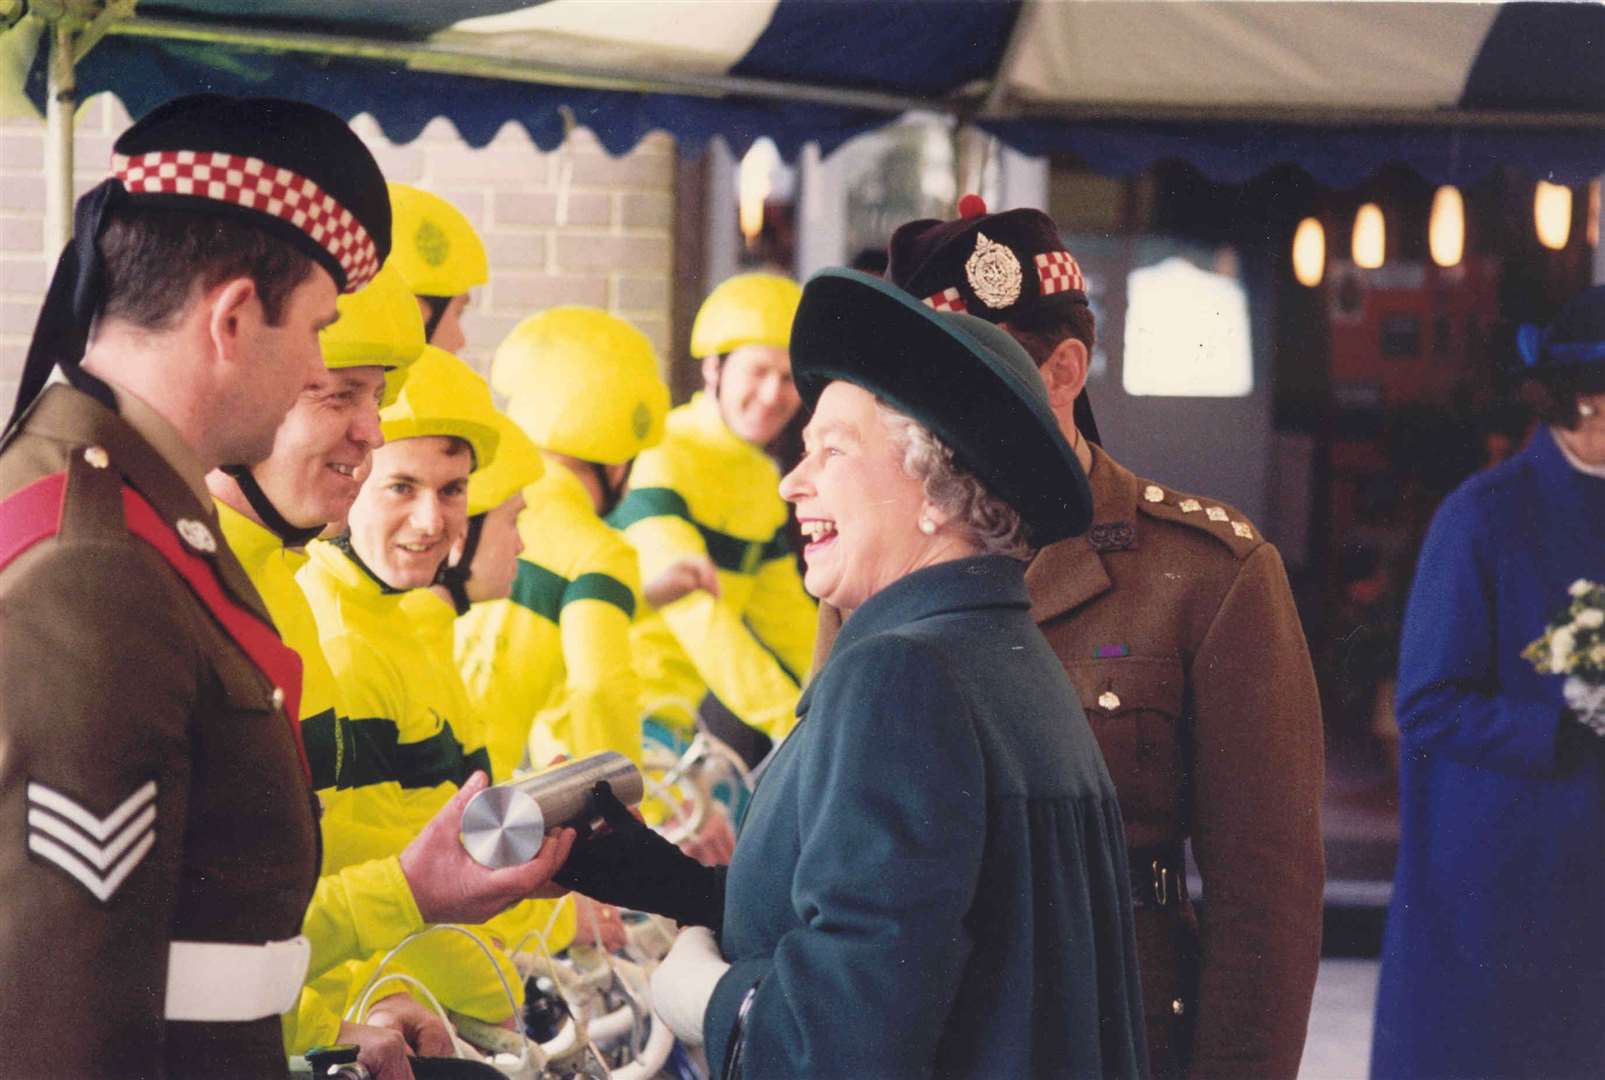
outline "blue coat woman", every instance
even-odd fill
[[[1007,536],[985,543],[935,490],[956,484],[1010,508],[1037,544],[1085,530],[1092,509],[1086,479],[1052,417],[1036,366],[1003,330],[967,315],[939,313],[880,280],[848,271],[824,271],[806,286],[791,340],[794,378],[813,411],[803,463],[780,485],[805,527],[808,589],[850,611],[828,660],[799,703],[800,723],[767,764],[744,819],[727,877],[714,889],[686,874],[678,891],[706,896],[720,934],[685,930],[653,979],[653,1006],[683,1037],[703,1039],[716,1077],[1136,1077],[1147,1069],[1123,828],[1113,786],[1071,683],[1031,617],[1023,570]],[[964,469],[914,473],[915,424]],[[633,859],[633,872],[669,885],[675,872],[649,855]],[[595,858],[581,844],[569,861],[593,887]]]
[[[1372,1057],[1373,1077],[1599,1076],[1605,1060],[1605,836],[1605,743],[1567,714],[1560,676],[1540,673],[1520,654],[1570,601],[1567,589],[1577,578],[1605,579],[1605,473],[1569,459],[1550,428],[1540,428],[1522,454],[1466,482],[1443,502],[1426,537],[1406,615],[1398,680],[1401,840],[1383,958]],[[1581,399],[1586,416],[1605,399],[1597,392]]]

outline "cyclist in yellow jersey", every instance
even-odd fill
[[[562,756],[579,757],[610,749],[641,762],[641,706],[628,633],[639,604],[639,575],[633,548],[599,517],[615,504],[633,458],[661,438],[669,397],[648,339],[625,321],[594,308],[560,307],[523,319],[498,348],[492,367],[492,385],[509,399],[508,413],[544,452],[548,467],[541,481],[527,489],[518,527],[524,543],[511,598],[480,604],[457,622],[457,657],[472,702],[489,727],[492,766],[500,776],[523,764],[539,768]]]
[[[624,531],[639,555],[643,580],[652,581],[688,556],[708,557],[717,568],[717,591],[696,590],[658,608],[636,623],[635,654],[644,685],[643,707],[676,736],[689,738],[702,697],[710,691],[742,721],[778,742],[795,724],[795,707],[814,643],[816,608],[804,592],[786,534],[787,509],[777,493],[779,471],[762,450],[796,413],[800,402],[790,378],[788,342],[800,290],[790,279],[754,272],[724,281],[705,301],[692,328],[692,353],[702,361],[705,390],[669,414],[665,439],[636,459],[626,495],[607,520]]]
[[[452,546],[466,534],[469,475],[476,463],[492,464],[502,435],[487,385],[461,361],[430,345],[410,372],[397,401],[380,414],[387,445],[374,453],[372,468],[351,511],[349,535],[309,546],[310,561],[299,577],[314,610],[326,656],[352,712],[356,760],[368,771],[354,791],[375,831],[388,834],[391,853],[400,848],[485,761],[482,738],[449,655],[454,610],[431,584]],[[448,1007],[497,1023],[510,1015],[501,978],[475,946],[456,935],[441,935],[408,947],[396,967],[420,978]],[[379,960],[376,956],[338,980],[323,980],[318,988],[343,1009]],[[552,908],[540,903],[519,906],[502,917],[514,928],[544,924]],[[521,1001],[521,985],[506,957],[497,957],[502,972]],[[572,919],[555,930],[560,946],[572,932]],[[481,933],[488,944],[496,932]]]
[[[488,259],[484,243],[464,213],[440,196],[408,184],[389,184],[395,242],[391,261],[410,287],[424,321],[427,341],[454,353],[467,343],[461,319],[471,300],[473,290],[484,285],[488,277]],[[478,534],[469,533],[438,578],[459,613],[467,610],[471,602],[466,590]],[[553,933],[561,936],[571,923],[571,913],[559,921]],[[492,772],[504,780],[508,774],[498,763]]]

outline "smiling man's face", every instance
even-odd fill
[[[384,370],[378,366],[323,370],[304,388],[275,434],[272,452],[268,458],[251,469],[254,477],[273,505],[292,526],[305,529],[344,519],[358,493],[362,468],[371,452],[383,443],[379,418],[379,402],[384,390]]]
[[[371,470],[348,517],[352,547],[368,568],[391,588],[404,590],[429,586],[454,545],[467,531],[467,482],[474,460],[467,442],[452,437],[422,436],[391,442],[374,453]]]

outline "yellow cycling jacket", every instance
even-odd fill
[[[526,508],[517,522],[524,546],[511,599],[480,602],[456,621],[456,655],[473,711],[484,723],[492,768],[497,776],[508,776],[523,763],[542,769],[560,755],[580,757],[606,750],[618,751],[639,765],[642,752],[639,687],[631,656],[630,624],[639,606],[639,580],[635,552],[621,535],[596,516],[589,493],[573,473],[557,461],[550,461],[541,480],[525,489]]]
[[[335,779],[349,746],[337,686],[322,651],[313,614],[293,575],[307,561],[303,553],[286,548],[275,534],[221,502],[216,502],[222,534],[263,599],[285,643],[298,653],[303,665],[302,731],[319,796],[326,808],[321,824],[324,851],[322,873],[302,926],[312,948],[309,978],[347,961],[393,945],[424,925],[396,856],[355,863],[349,853],[366,845],[350,842],[353,833],[364,831],[340,806]],[[340,1017],[316,995],[304,994],[300,1010],[285,1017],[286,1052],[294,1053],[337,1040]]]
[[[474,770],[488,768],[483,736],[468,707],[465,691],[451,661],[453,608],[429,590],[391,591],[334,543],[315,542],[307,548],[310,559],[298,575],[316,617],[321,643],[351,717],[355,762],[361,772],[352,776],[354,815],[387,839],[388,855],[399,852]],[[421,979],[446,1006],[495,1023],[510,1015],[501,980],[478,948],[455,933],[440,933],[410,946],[392,967]],[[511,944],[528,929],[542,927],[553,910],[549,901],[520,904],[478,930],[481,940]],[[316,987],[333,1008],[345,1009],[381,960],[374,956],[318,981]],[[572,936],[572,916],[566,917],[547,941],[555,950]],[[492,950],[519,1003],[523,989],[510,963]]]
[[[689,555],[707,555],[719,569],[720,597],[698,590],[638,620],[633,635],[644,710],[689,734],[701,699],[709,689],[742,720],[779,741],[795,724],[795,707],[812,654],[817,618],[814,602],[804,592],[785,531],[788,509],[778,494],[779,471],[762,450],[742,440],[725,425],[712,398],[699,394],[669,414],[665,440],[636,458],[627,494],[607,520],[623,532],[638,552],[642,582],[649,582],[674,562]]]
[[[487,768],[483,755],[474,757],[475,734],[459,678],[430,654],[428,639],[452,618],[450,605],[428,590],[394,591],[383,585],[335,543],[316,541],[308,546],[309,561],[297,574],[314,614],[325,657],[340,685],[354,744],[347,775],[362,808],[359,815],[374,828],[379,850],[360,853],[370,858],[399,852],[476,768]]]
[[[397,858],[371,860],[319,878],[302,930],[313,946],[307,977],[311,981],[303,990],[297,1010],[284,1017],[286,1053],[302,1053],[313,1047],[337,1042],[341,1020],[340,1007],[348,991],[329,988],[349,986],[354,971],[348,961],[388,950],[425,926]],[[319,988],[320,975],[326,982]]]
[[[335,680],[322,649],[314,614],[294,576],[308,560],[302,551],[286,548],[274,533],[223,503],[217,502],[221,531],[265,602],[282,638],[303,660],[301,727],[316,790],[324,809],[321,825],[323,849],[322,873],[333,873],[372,857],[388,845],[353,817],[349,803],[352,777],[362,775],[353,759],[353,738]],[[339,781],[342,767],[345,772],[344,784]]]

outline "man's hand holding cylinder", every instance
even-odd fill
[[[478,864],[463,847],[460,838],[463,814],[470,800],[489,785],[483,773],[474,774],[401,853],[400,861],[421,916],[427,922],[481,923],[521,900],[532,897],[553,898],[568,890],[554,881],[555,872],[565,863],[575,839],[574,829],[556,828],[549,831],[532,861],[501,869],[491,869]]]

